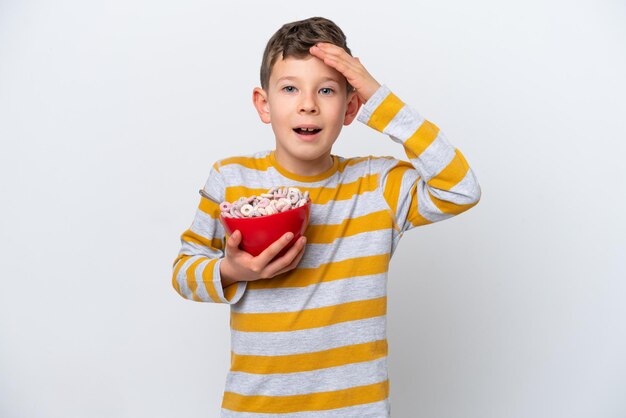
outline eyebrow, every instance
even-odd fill
[[[292,80],[297,81],[298,79],[298,77],[290,76],[283,76],[285,77],[281,77],[275,82],[277,83],[284,80]],[[340,82],[336,79],[336,78],[328,76],[324,77],[322,77],[321,80],[325,82],[326,81],[332,81],[338,83]]]

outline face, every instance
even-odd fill
[[[315,175],[327,169],[333,164],[330,158],[331,148],[341,131],[343,125],[349,125],[356,117],[360,104],[354,92],[346,97],[346,79],[342,74],[316,57],[310,55],[304,59],[289,57],[284,60],[278,58],[272,70],[267,91],[259,88],[254,89],[253,97],[255,105],[263,122],[271,123],[276,139],[276,158],[283,167],[292,172],[303,175]],[[297,128],[316,128],[313,134],[303,132]]]

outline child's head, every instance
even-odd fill
[[[253,92],[253,101],[263,123],[271,123],[276,139],[276,150],[275,155],[280,164],[292,172],[302,174],[315,174],[329,168],[332,163],[330,156],[331,149],[341,130],[343,125],[349,125],[354,119],[361,105],[354,89],[340,72],[309,52],[310,48],[319,42],[331,43],[342,48],[350,55],[352,54],[346,44],[346,37],[340,28],[330,20],[320,17],[314,17],[285,24],[270,38],[264,52],[261,68],[261,88],[255,88]],[[320,132],[313,134],[303,134],[301,128],[313,128]]]
[[[261,87],[267,91],[270,78],[274,65],[278,59],[285,59],[289,57],[300,59],[307,58],[310,54],[309,49],[318,42],[328,42],[343,48],[348,54],[352,55],[351,51],[347,45],[347,40],[345,34],[335,23],[328,19],[321,17],[312,17],[307,19],[284,24],[270,39],[267,44],[263,55],[260,72],[260,77]],[[344,78],[346,85],[346,95],[354,90],[352,86]]]

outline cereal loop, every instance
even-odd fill
[[[232,218],[247,218],[265,216],[283,212],[303,206],[310,202],[309,191],[301,192],[297,187],[281,187],[275,186],[258,196],[241,197],[232,203],[227,201],[220,203],[220,209],[222,216]]]

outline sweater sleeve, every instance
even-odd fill
[[[247,286],[247,281],[238,281],[224,288],[221,283],[220,264],[224,257],[225,241],[225,232],[219,220],[220,209],[219,204],[201,195],[199,204],[193,221],[189,229],[183,232],[181,236],[181,248],[178,255],[173,264],[172,284],[174,288],[183,298],[200,302],[235,304],[241,299]],[[204,192],[222,202],[225,195],[225,185],[219,170],[219,164],[215,163],[210,170],[208,178],[204,186]]]
[[[448,142],[443,132],[431,122],[425,119],[409,105],[404,103],[383,84],[363,106],[357,118],[361,122],[387,135],[396,142],[403,145],[408,161],[387,158],[380,177],[380,189],[386,202],[394,216],[394,220],[401,233],[412,228],[444,220],[464,212],[477,204],[481,196],[480,186],[472,170],[461,152]]]

